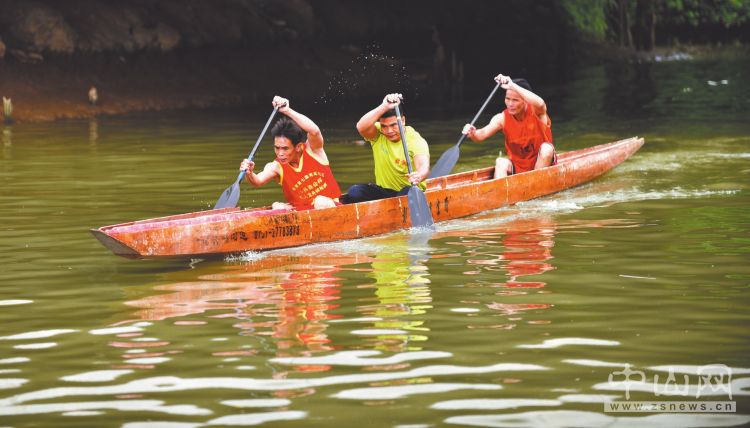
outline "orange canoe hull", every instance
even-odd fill
[[[324,209],[299,211],[230,208],[203,211],[100,227],[91,231],[97,239],[115,254],[131,258],[181,258],[215,256],[250,251],[260,251],[373,236],[411,227],[407,197],[403,196]],[[492,179],[493,168],[483,168],[428,180],[425,193],[434,221],[439,222],[462,217],[550,194],[588,182],[614,168],[636,152],[644,143],[643,138],[631,138],[558,155],[558,165],[499,179]]]

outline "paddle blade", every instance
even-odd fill
[[[408,203],[412,227],[432,227],[434,223],[425,194],[416,186],[412,186],[408,193]]]
[[[236,207],[240,197],[239,183],[235,181],[235,183],[226,189],[222,194],[216,203],[213,209],[230,208]]]
[[[442,156],[438,160],[431,170],[428,178],[434,178],[449,175],[457,162],[460,154],[460,145],[455,145],[444,152]]]

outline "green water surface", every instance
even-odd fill
[[[270,111],[230,111],[161,113],[3,127],[0,163],[0,427],[78,427],[329,426],[413,427],[458,426],[630,427],[741,426],[750,424],[750,196],[750,140],[748,62],[683,61],[580,69],[567,84],[545,88],[558,150],[566,151],[634,136],[643,136],[647,143],[636,155],[602,178],[559,194],[440,225],[429,235],[401,232],[368,239],[238,256],[225,260],[133,261],[113,256],[90,235],[88,228],[210,208],[235,176]],[[373,179],[370,148],[358,144],[354,123],[371,105],[327,115],[325,107],[302,101],[294,105],[321,125],[334,171],[343,188]],[[458,112],[410,111],[408,119],[429,141],[434,160],[454,143],[476,104]],[[605,413],[605,404],[614,401],[734,402],[736,413]],[[496,138],[483,144],[465,143],[457,171],[490,165],[503,140]],[[241,206],[260,206],[282,198],[278,185],[258,189],[242,186]],[[704,374],[710,364],[725,374],[708,389]],[[260,165],[271,160],[270,140],[264,140],[256,158]],[[625,370],[635,372],[625,384]]]

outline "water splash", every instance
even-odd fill
[[[410,74],[407,69],[397,58],[383,54],[379,45],[370,43],[363,52],[354,57],[348,65],[334,73],[329,80],[323,93],[314,103],[321,105],[333,104],[335,102],[345,101],[361,97],[363,92],[370,92],[374,87],[391,88],[402,92],[409,92],[410,96],[414,97],[418,96],[411,82]]]

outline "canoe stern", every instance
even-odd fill
[[[143,256],[138,252],[100,229],[90,229],[90,231],[97,239],[102,244],[116,255],[128,258],[140,258]]]

